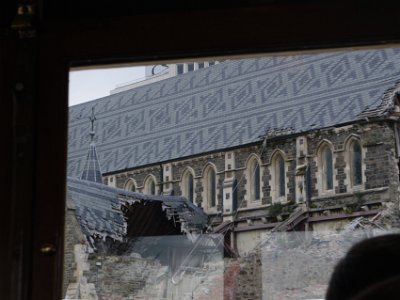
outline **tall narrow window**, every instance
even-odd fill
[[[279,155],[276,161],[276,181],[278,198],[279,197],[285,196],[285,163],[282,157],[280,156]]]
[[[351,146],[351,169],[352,185],[354,186],[363,184],[362,183],[362,156],[361,147],[359,143],[360,142],[354,141]]]
[[[186,186],[187,190],[187,197],[189,201],[193,203],[194,199],[194,183],[193,176],[190,172],[187,176]]]
[[[183,74],[184,71],[183,64],[177,64],[177,74]]]
[[[136,183],[132,180],[134,179],[129,179],[126,183],[124,189],[130,191],[135,192],[136,190]]]
[[[151,179],[149,190],[151,195],[155,195],[156,193],[155,182],[152,180]]]
[[[154,178],[150,176],[146,179],[145,184],[144,192],[147,194],[154,195],[156,194],[156,184]]]
[[[208,199],[210,207],[215,207],[216,205],[216,175],[214,169],[210,168],[208,172]]]
[[[271,166],[270,170],[271,178],[270,184],[271,192],[270,192],[272,203],[281,203],[286,201],[287,189],[286,185],[287,183],[285,167],[285,161],[283,153],[281,151],[277,151],[271,158]]]
[[[260,167],[259,162],[255,159],[254,159],[251,165],[250,174],[248,175],[252,176],[250,178],[251,185],[250,186],[251,192],[250,190],[251,200],[256,201],[261,199],[261,182]]]
[[[327,190],[332,190],[333,188],[333,162],[332,153],[331,149],[327,146],[325,146],[322,152],[322,161],[323,177],[323,181],[324,189]]]

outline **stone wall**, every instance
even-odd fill
[[[81,232],[80,227],[76,219],[75,214],[75,209],[67,195],[67,199],[65,215],[64,245],[64,255],[63,294],[64,295],[66,294],[68,286],[71,283],[76,282],[76,263],[75,259],[74,246],[77,244],[81,244],[84,242],[84,238]]]
[[[161,167],[157,165],[156,165],[148,167],[134,170],[133,170],[129,172],[125,172],[117,175],[116,178],[116,187],[121,188],[123,189],[128,180],[128,179],[133,178],[137,184],[136,189],[137,191],[141,191],[144,187],[145,181],[148,176],[153,176],[156,180],[156,193],[159,194],[161,190],[160,189],[160,185],[159,185],[162,180],[160,177],[161,171]]]
[[[387,232],[400,224],[400,214],[398,208],[393,207],[384,211],[379,218],[372,223],[367,220],[359,230],[349,227],[341,231],[287,232],[265,233],[259,246],[245,256],[238,258],[226,258],[223,262],[219,253],[215,259],[208,260],[201,266],[172,271],[168,265],[162,264],[154,257],[145,258],[136,253],[124,256],[88,254],[83,244],[75,245],[75,282],[71,282],[68,287],[66,299],[75,299],[96,300],[100,299],[117,300],[145,299],[152,300],[166,299],[231,300],[285,299],[289,300],[323,298],[332,270],[339,260],[353,244],[362,239]]]
[[[201,207],[205,207],[204,202],[203,204],[202,194],[204,190],[204,183],[202,179],[204,176],[204,171],[206,167],[210,164],[214,166],[218,180],[216,187],[217,189],[217,209],[221,211],[222,203],[222,184],[225,177],[225,154],[221,152],[213,154],[186,160],[179,161],[172,164],[173,184],[174,194],[181,196],[183,195],[182,190],[180,185],[182,178],[183,173],[190,167],[194,172],[195,188],[195,194],[194,201],[197,205]]]
[[[287,191],[286,200],[291,202],[296,200],[296,168],[298,164],[310,162],[312,167],[311,178],[311,188],[313,199],[321,198],[318,185],[320,185],[318,175],[321,171],[316,158],[318,148],[322,141],[328,141],[333,149],[334,158],[335,180],[336,185],[333,196],[355,191],[349,185],[347,155],[348,157],[347,141],[351,138],[358,139],[361,143],[364,155],[363,186],[357,190],[371,189],[385,187],[391,187],[393,193],[397,193],[398,179],[398,172],[394,132],[392,124],[384,122],[361,125],[358,124],[315,131],[304,135],[308,151],[301,157],[297,157],[295,138],[279,139],[268,139],[265,147],[261,144],[230,150],[234,155],[234,168],[225,170],[225,152],[219,152],[180,160],[171,163],[172,169],[172,176],[166,184],[171,184],[175,195],[182,195],[181,184],[183,172],[189,167],[194,171],[195,183],[195,202],[202,207],[202,193],[204,189],[202,178],[204,169],[208,164],[213,164],[216,168],[218,178],[217,189],[218,207],[220,211],[223,201],[222,186],[227,174],[232,175],[238,179],[237,194],[239,202],[237,207],[244,208],[248,207],[246,185],[248,179],[245,175],[246,164],[250,155],[255,154],[261,159],[262,173],[262,189],[263,195],[260,205],[272,203],[271,186],[271,157],[279,149],[285,158],[286,166],[286,187]],[[139,187],[143,186],[145,178],[150,174],[156,177],[158,184],[162,181],[160,177],[160,166],[153,166],[121,173],[117,177],[117,187],[123,188],[128,178],[134,178]],[[160,187],[157,192],[161,191]]]

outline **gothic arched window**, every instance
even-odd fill
[[[217,195],[216,188],[216,175],[215,170],[211,167],[210,167],[207,172],[207,187],[208,201],[209,207],[215,207],[216,205],[216,193]]]
[[[186,182],[188,194],[187,196],[189,200],[189,201],[193,203],[194,197],[194,181],[193,176],[190,172],[187,177],[187,182]]]
[[[151,195],[155,195],[156,194],[155,189],[155,182],[152,180],[150,183],[150,193]]]
[[[321,152],[321,157],[320,161],[322,169],[322,179],[323,189],[326,190],[332,190],[333,188],[333,160],[332,151],[329,146],[325,145],[324,145]]]
[[[261,200],[261,170],[259,161],[256,157],[252,157],[249,161],[247,167],[247,179],[248,183],[247,188],[249,191],[249,200],[252,201],[257,201]]]
[[[148,177],[145,183],[145,192],[146,194],[155,195],[156,193],[156,184],[154,178],[150,176],[151,177]]]
[[[350,149],[350,159],[351,181],[353,186],[361,185],[362,183],[362,150],[359,142],[354,140],[351,144]]]
[[[270,169],[271,179],[270,183],[271,189],[271,194],[272,202],[282,202],[286,200],[285,197],[287,194],[287,187],[286,170],[285,172],[286,166],[284,157],[283,152],[277,150],[271,159],[271,165]]]
[[[136,190],[136,184],[134,180],[133,179],[129,179],[125,184],[125,185],[124,189],[130,191],[135,192]]]
[[[182,186],[182,195],[188,199],[189,201],[193,203],[194,201],[194,178],[193,174],[190,170],[186,170],[183,175]]]
[[[275,173],[276,183],[275,181],[277,194],[278,197],[282,197],[285,196],[285,164],[284,160],[281,155],[278,155],[278,156],[275,161]]]

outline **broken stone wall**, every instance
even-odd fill
[[[75,209],[70,201],[67,198],[67,206],[65,214],[65,222],[64,245],[64,258],[63,291],[63,295],[65,295],[69,284],[75,282],[76,282],[75,272],[76,270],[76,264],[74,250],[75,245],[84,242],[84,238],[81,232],[80,227],[76,219],[75,213]]]

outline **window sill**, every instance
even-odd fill
[[[315,197],[312,197],[311,200],[312,201],[322,200],[332,198],[339,198],[353,196],[354,192],[357,192],[353,190],[353,191],[348,192],[344,193],[339,193],[335,194],[335,193],[330,194],[326,194]],[[381,187],[377,188],[367,189],[362,189],[358,190],[359,192],[366,193],[373,193],[382,192],[388,190],[388,187]]]
[[[218,212],[217,208],[215,207],[209,207],[211,208],[204,209],[204,212],[207,214],[217,214]]]
[[[338,194],[336,194],[334,189],[331,190],[325,190],[319,191],[319,196],[317,197],[330,197],[336,195]]]
[[[270,207],[271,204],[261,204],[261,201],[259,201],[259,205],[255,205],[255,203],[254,205],[242,208],[238,208],[237,211],[249,211],[256,210],[262,208],[266,208]],[[256,202],[252,202],[254,203]]]

